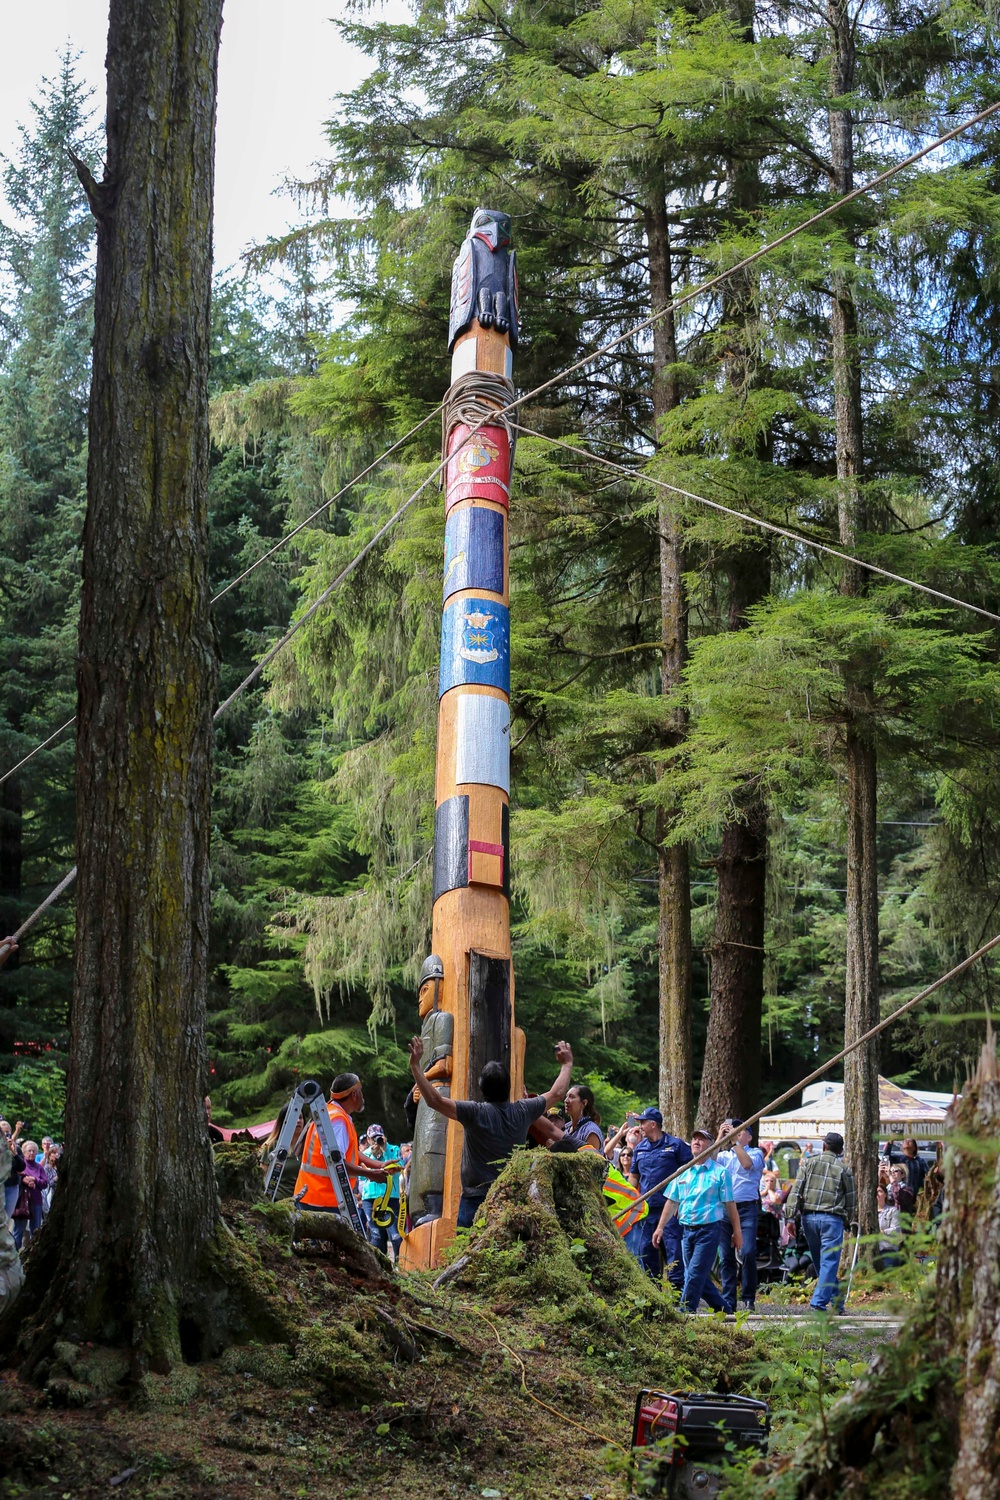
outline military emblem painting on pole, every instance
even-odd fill
[[[470,684],[496,687],[510,695],[509,614],[508,606],[486,599],[474,597],[453,601],[443,611],[439,695],[457,686]]]
[[[503,595],[506,591],[504,574],[506,517],[502,512],[480,506],[473,506],[451,511],[446,524],[445,541],[444,600],[465,589],[483,590]]]
[[[449,436],[448,450],[449,455],[446,473],[446,512],[461,501],[471,499],[487,500],[508,506],[511,463],[510,443],[505,427],[498,425],[483,425],[477,432],[464,423],[458,423]]]

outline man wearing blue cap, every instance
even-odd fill
[[[661,1111],[650,1106],[637,1117],[643,1137],[634,1148],[630,1181],[643,1194],[658,1185],[692,1158],[691,1148],[686,1142],[663,1131]],[[681,1250],[681,1233],[679,1221],[674,1217],[665,1225],[662,1244],[653,1244],[653,1235],[665,1203],[664,1191],[660,1189],[648,1198],[649,1212],[640,1224],[642,1234],[637,1251],[641,1263],[654,1280],[661,1280],[665,1263],[669,1280],[679,1291],[683,1289],[684,1277]]]

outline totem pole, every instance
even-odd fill
[[[510,377],[518,332],[517,281],[509,215],[478,209],[453,267],[449,336],[453,380],[445,401],[444,434],[445,546],[436,775],[432,953],[422,967],[418,1000],[427,1077],[450,1097],[479,1099],[478,1076],[486,1061],[500,1059],[510,1068],[514,1098],[521,1096],[525,1036],[515,1026],[509,919],[509,839],[510,665],[508,511],[514,437],[508,423],[496,413],[514,398]],[[431,1267],[454,1234],[460,1191],[461,1127],[419,1103],[408,1187],[411,1229],[403,1245],[404,1266]]]

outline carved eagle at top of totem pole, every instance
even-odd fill
[[[515,253],[511,247],[512,218],[506,213],[479,208],[473,214],[469,231],[454,263],[452,276],[448,351],[452,351],[457,337],[468,329],[475,318],[483,328],[495,328],[498,333],[509,333],[511,347],[516,349],[518,337],[518,290]]]

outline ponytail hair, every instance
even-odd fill
[[[583,1104],[583,1117],[600,1126],[601,1122],[600,1113],[596,1110],[594,1094],[590,1088],[583,1084],[574,1085]]]

